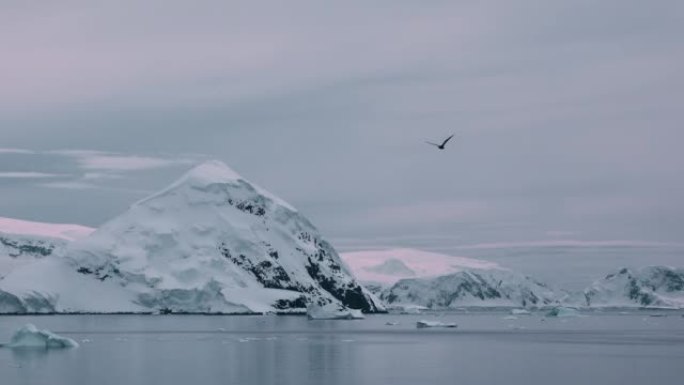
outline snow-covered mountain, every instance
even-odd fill
[[[130,312],[153,311],[232,313],[301,310],[309,304],[341,303],[351,308],[371,312],[384,310],[376,298],[358,284],[329,243],[324,240],[314,226],[292,206],[244,179],[221,162],[211,161],[196,167],[166,189],[136,203],[124,213],[108,222],[92,234],[69,245],[63,258],[49,258],[15,270],[0,281],[0,310],[8,311],[75,312]]]
[[[407,248],[395,249],[351,252],[341,254],[342,258],[357,278],[365,284],[389,287],[402,279],[434,277],[474,269],[482,270],[495,269],[502,269],[496,263],[469,258],[459,257]]]
[[[68,242],[86,236],[94,231],[94,229],[77,225],[41,223],[0,217],[0,279],[15,269],[45,257],[63,252]]]
[[[596,282],[584,291],[582,305],[594,307],[649,307],[684,308],[684,268],[674,268],[662,266],[653,266],[637,270],[623,269]]]
[[[433,278],[405,279],[398,282],[389,289],[382,292],[381,297],[388,305],[416,305],[434,309],[444,309],[468,306],[487,307],[495,306],[510,307],[542,307],[556,303],[556,294],[545,285],[537,282],[528,277],[508,270],[496,269],[487,270],[469,270]]]

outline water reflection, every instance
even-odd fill
[[[18,325],[31,322],[82,342],[79,349],[57,351],[0,349],[0,384],[113,385],[162,384],[166,385],[261,384],[374,384],[473,384],[504,383],[516,385],[542,383],[552,378],[556,385],[591,383],[630,385],[656,379],[673,381],[684,376],[681,360],[684,356],[684,324],[679,317],[666,318],[656,327],[636,316],[582,318],[566,323],[544,321],[532,316],[513,321],[525,330],[511,330],[501,314],[459,315],[445,320],[458,322],[462,327],[456,331],[415,329],[415,318],[401,316],[401,325],[389,327],[384,324],[398,316],[371,317],[364,321],[309,321],[301,317],[85,317],[0,318],[0,342]]]

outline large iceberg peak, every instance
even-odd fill
[[[193,185],[202,186],[217,183],[221,183],[232,182],[245,179],[220,160],[209,160],[198,165],[191,169],[176,182],[177,184],[188,183]]]
[[[208,160],[192,168],[168,187],[136,203],[136,205],[142,205],[161,197],[167,196],[185,190],[185,196],[189,197],[191,201],[204,201],[199,197],[203,194],[213,195],[218,193],[234,195],[241,200],[264,200],[293,212],[297,211],[294,207],[275,195],[255,184],[247,180],[220,160]]]

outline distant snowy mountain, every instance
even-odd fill
[[[542,307],[556,303],[556,294],[546,286],[518,273],[506,270],[491,269],[489,270],[469,270],[433,278],[405,279],[398,282],[390,288],[382,292],[381,298],[388,304],[392,306],[401,305],[416,305],[434,309],[443,309],[470,306],[480,306],[489,307],[493,306],[512,307]]]
[[[51,258],[17,269],[0,281],[0,311],[57,312],[139,312],[144,311],[230,313],[303,310],[309,304],[324,306],[330,303],[340,303],[350,308],[371,312],[384,310],[376,298],[358,284],[329,243],[324,240],[314,226],[290,205],[241,177],[221,162],[211,161],[196,167],[168,188],[133,205],[128,211],[108,222],[92,234],[69,245],[64,258]]]
[[[684,268],[674,268],[661,266],[645,267],[638,270],[622,269],[617,273],[609,275],[595,283],[584,291],[582,305],[594,307],[651,307],[684,308]]]
[[[371,285],[390,286],[402,279],[434,277],[471,269],[485,270],[490,269],[502,269],[496,263],[480,260],[446,255],[413,249],[397,249],[351,252],[344,253],[340,256],[350,268],[356,277],[363,282]]]
[[[0,217],[0,279],[15,269],[45,257],[63,252],[68,242],[86,236],[95,230],[82,226],[75,225],[40,223]]]

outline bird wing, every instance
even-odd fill
[[[453,134],[443,142],[441,146],[445,146],[454,136]]]
[[[425,143],[438,147],[440,147],[440,145],[438,144],[427,141]]]

